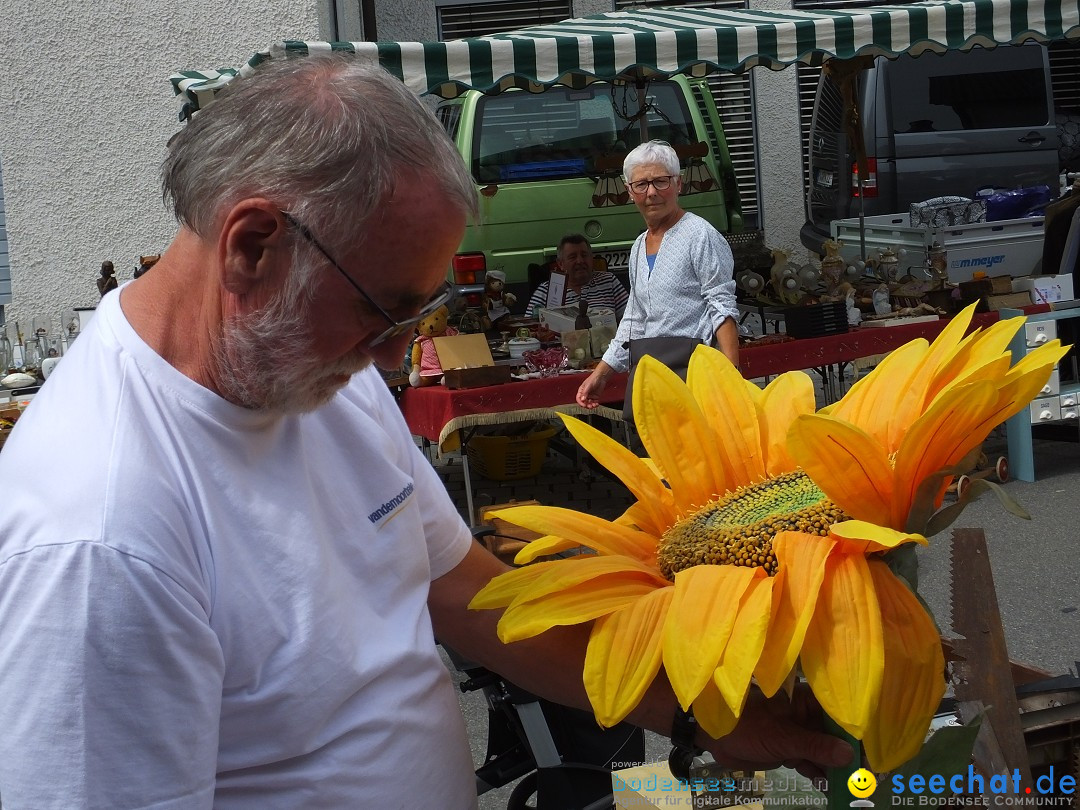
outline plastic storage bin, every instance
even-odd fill
[[[848,332],[848,325],[845,301],[838,301],[784,309],[785,331],[791,338],[811,338]]]
[[[970,280],[975,272],[982,271],[988,276],[1007,275],[1018,277],[1030,275],[1041,261],[1043,246],[1043,217],[930,228],[910,226],[907,213],[865,217],[864,225],[866,252],[888,248],[905,251],[899,262],[898,273],[910,272],[917,278],[927,278],[925,267],[927,248],[936,243],[947,251],[949,281],[954,283]],[[832,236],[843,243],[841,254],[849,263],[859,258],[860,238],[859,219],[855,218],[832,221]]]
[[[469,440],[467,449],[468,459],[472,469],[484,477],[494,480],[513,480],[536,476],[541,470],[550,439],[558,430],[554,427],[543,427],[519,436],[493,435],[475,436]]]

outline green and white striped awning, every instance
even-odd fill
[[[352,52],[360,59],[381,65],[418,93],[453,97],[468,89],[497,92],[515,86],[536,91],[553,84],[583,85],[592,81],[631,80],[677,74],[703,75],[716,71],[739,72],[760,64],[776,70],[797,62],[819,64],[829,59],[936,51],[1080,37],[1080,0],[943,0],[893,6],[887,5],[851,10],[741,10],[686,7],[656,7],[614,12],[483,37],[440,42],[277,42],[238,70],[184,71],[171,77],[176,93],[185,95],[183,117],[207,103],[215,91],[235,77],[247,75],[265,60],[328,51]]]

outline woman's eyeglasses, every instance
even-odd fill
[[[641,180],[632,182],[626,184],[629,189],[635,193],[640,194],[645,194],[651,185],[658,193],[669,189],[677,175],[669,175],[654,178],[650,180]]]
[[[299,222],[287,212],[283,212],[285,219],[313,246],[317,249],[330,264],[334,266],[349,283],[365,300],[390,326],[366,343],[370,348],[413,330],[419,322],[453,299],[456,292],[455,286],[446,280],[434,294],[420,309],[415,315],[403,320],[397,320],[382,308],[343,268],[328,252],[314,236],[308,228]]]

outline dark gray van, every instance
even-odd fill
[[[862,212],[867,216],[907,212],[910,203],[947,195],[972,197],[980,187],[993,186],[1013,188],[1045,184],[1057,190],[1059,170],[1058,138],[1046,47],[1034,43],[943,54],[928,52],[916,57],[880,58],[859,76],[858,95],[869,169]],[[830,237],[830,221],[860,215],[854,152],[842,126],[842,100],[838,86],[823,74],[819,84],[810,136],[809,187],[806,200],[807,220],[800,234],[803,245],[821,254],[823,241]]]

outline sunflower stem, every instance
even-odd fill
[[[824,731],[847,741],[853,748],[853,757],[851,763],[846,766],[828,769],[826,793],[828,810],[850,810],[850,805],[853,797],[848,788],[848,780],[852,773],[861,767],[861,742],[845,731],[829,716],[825,714],[824,723]]]

